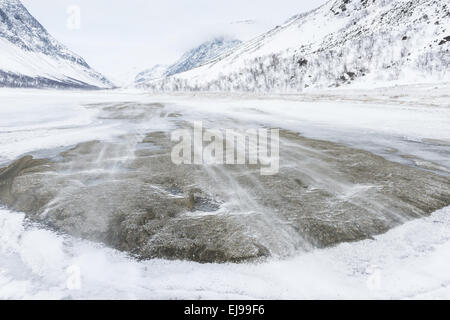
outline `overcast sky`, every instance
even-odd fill
[[[155,64],[174,62],[182,53],[208,39],[220,35],[232,36],[244,40],[252,38],[282,23],[293,15],[313,9],[326,2],[326,0],[21,0],[27,8],[51,34],[73,51],[85,58],[91,66],[114,80],[130,80],[137,72],[150,67]],[[80,10],[80,25],[77,24],[77,6]]]

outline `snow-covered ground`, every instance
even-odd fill
[[[402,299],[427,298],[450,298],[450,207],[435,212],[431,217],[410,222],[373,239],[355,243],[345,243],[329,249],[319,250],[282,260],[272,259],[258,263],[236,264],[199,264],[191,262],[155,260],[137,261],[120,252],[86,241],[59,234],[28,222],[22,213],[0,209],[0,298],[42,298],[47,299],[116,298],[135,299],[190,298],[297,299],[398,298]],[[252,121],[257,125],[268,125],[297,131],[307,136],[335,141],[369,150],[397,161],[419,166],[421,160],[435,165],[429,168],[447,175],[450,169],[450,125],[449,86],[440,86],[381,89],[369,92],[351,91],[318,92],[302,96],[155,96],[129,91],[95,92],[19,90],[0,90],[0,164],[4,164],[26,153],[44,153],[48,150],[95,139],[107,139],[137,129],[114,122],[104,122],[96,118],[96,109],[85,105],[94,103],[131,101],[164,103],[168,109],[181,113],[188,120],[211,120],[220,128],[220,120],[229,117]],[[163,118],[160,123],[149,123],[147,130],[168,126]],[[73,287],[73,277],[80,271],[82,288]]]
[[[189,262],[156,260],[140,262],[131,259],[119,252],[91,243],[65,237],[35,226],[26,226],[23,214],[0,210],[0,298],[61,299],[65,298],[88,299],[260,299],[421,299],[450,298],[450,208],[445,208],[428,218],[411,222],[373,240],[341,245],[330,249],[320,250],[286,260],[272,260],[257,264],[200,264]],[[74,270],[79,270],[81,275],[81,290],[67,289]]]

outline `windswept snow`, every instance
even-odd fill
[[[342,244],[332,248],[305,253],[286,259],[271,259],[258,263],[236,264],[199,264],[191,262],[157,260],[137,261],[123,253],[86,241],[59,234],[27,221],[24,214],[0,208],[0,299],[99,299],[316,299],[423,299],[450,298],[450,208],[444,208],[426,218],[409,222],[371,240]],[[402,161],[402,154],[416,155],[429,161],[435,161],[445,168],[449,169],[450,111],[448,104],[448,86],[425,87],[418,86],[413,88],[393,88],[375,92],[334,92],[297,96],[239,97],[153,96],[131,92],[97,93],[9,90],[0,90],[0,163],[8,162],[25,153],[35,153],[94,139],[109,139],[135,128],[123,127],[115,123],[96,121],[95,112],[86,104],[121,101],[158,102],[166,104],[173,112],[184,111],[185,120],[219,120],[228,115],[252,120],[256,124],[285,127],[305,135],[340,141],[345,144],[372,149],[379,152],[386,148],[400,148],[393,160]],[[73,277],[80,273],[81,288],[73,287]]]

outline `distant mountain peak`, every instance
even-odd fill
[[[138,74],[136,77],[135,81],[137,85],[141,85],[148,81],[169,77],[201,66],[217,58],[221,55],[242,43],[240,40],[235,39],[223,36],[219,36],[206,41],[185,53],[178,61],[173,64],[168,66],[164,65],[157,65]]]
[[[157,64],[151,68],[143,71],[138,74],[135,79],[135,83],[138,84],[144,83],[145,81],[159,79],[164,77],[166,73],[169,66],[165,65]]]
[[[167,76],[170,76],[187,71],[200,66],[216,58],[224,52],[235,47],[242,42],[239,40],[227,38],[223,36],[220,36],[207,41],[203,43],[197,47],[191,50],[184,54],[180,60],[176,63],[168,68]]]

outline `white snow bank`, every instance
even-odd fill
[[[0,299],[61,299],[65,298],[82,299],[254,299],[420,299],[450,298],[450,208],[449,207],[434,213],[431,217],[410,222],[372,240],[343,244],[331,249],[319,250],[286,260],[271,260],[257,264],[199,264],[190,262],[155,260],[140,262],[131,259],[119,252],[88,242],[62,236],[36,226],[26,226],[23,214],[0,209]],[[81,288],[69,289],[73,274],[73,269],[81,272]]]

